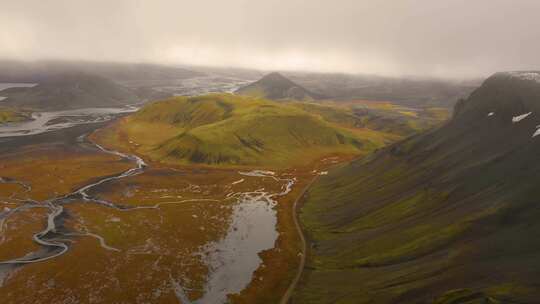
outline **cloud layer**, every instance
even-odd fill
[[[0,57],[22,59],[75,59],[154,62],[243,67],[247,68],[383,74],[388,75],[418,75],[450,77],[482,76],[501,70],[540,69],[540,1],[536,0],[310,0],[230,0],[226,1],[208,0],[189,1],[181,0],[95,0],[91,1],[75,0],[19,0],[1,4],[0,13]]]

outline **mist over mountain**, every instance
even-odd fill
[[[392,78],[368,75],[329,74],[300,72],[268,73],[262,71],[246,69],[202,67],[183,67],[151,64],[63,61],[43,61],[29,62],[0,60],[0,82],[40,83],[52,77],[59,78],[66,74],[81,73],[103,77],[129,89],[143,100],[159,99],[174,95],[188,95],[197,92],[224,92],[235,90],[241,94],[264,96],[271,99],[317,100],[323,98],[341,100],[361,99],[381,101],[390,101],[413,107],[439,106],[451,108],[456,101],[468,95],[480,82],[475,80],[465,81],[422,79],[409,77],[399,78]],[[260,78],[258,82],[252,80]]]
[[[134,4],[128,1],[115,2],[96,0],[91,2],[71,1],[57,1],[47,4],[34,0],[6,1],[0,14],[4,26],[0,30],[0,58],[31,60],[58,59],[139,62],[249,68],[247,69],[380,74],[386,76],[432,76],[450,78],[486,77],[495,71],[538,68],[540,45],[536,36],[540,23],[535,13],[540,9],[540,3],[535,0],[520,0],[516,3],[503,0],[450,1],[410,0],[381,2],[372,0],[341,0],[339,4],[321,0],[307,1],[295,0],[284,2],[280,0],[256,1],[233,0],[222,3],[211,0],[194,1],[160,0]]]
[[[32,62],[3,60],[0,64],[0,83],[33,83],[38,85],[32,88],[14,88],[1,91],[0,96],[7,97],[0,105],[4,106],[29,108],[36,110],[58,110],[91,107],[112,107],[158,99],[172,96],[178,88],[183,86],[183,82],[195,78],[203,78],[208,77],[206,73],[175,66],[169,66],[149,64],[79,61],[36,61]],[[213,84],[200,84],[207,87]]]
[[[106,78],[88,74],[71,72],[59,74],[42,78],[38,84],[32,87],[21,87],[9,88],[1,91],[0,93],[5,99],[0,101],[0,105],[18,108],[22,108],[36,110],[64,110],[81,108],[104,107],[114,107],[137,103],[141,101],[134,92],[111,81]]]
[[[309,73],[296,72],[298,73],[286,73],[289,78],[316,93],[330,98],[342,100],[353,99],[360,99],[397,102],[404,105],[413,106],[441,106],[451,108],[460,99],[465,98],[482,83],[482,79],[470,79],[458,81],[445,79],[409,77],[384,77],[373,75],[360,75]]]
[[[204,73],[192,71],[181,67],[150,64],[136,63],[99,62],[93,61],[34,61],[30,62],[7,60],[2,60],[0,63],[0,82],[40,82],[47,79],[48,77],[68,73],[79,73],[94,74],[120,83],[133,84],[140,82],[163,81],[189,78],[206,75]]]

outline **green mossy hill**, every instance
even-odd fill
[[[255,82],[239,89],[235,92],[236,94],[269,99],[276,100],[312,100],[322,98],[317,94],[311,92],[280,74],[280,73],[275,72],[267,75]]]
[[[224,94],[195,97],[178,97],[148,105],[135,114],[125,119],[117,128],[117,132],[110,139],[126,142],[139,153],[157,161],[182,164],[239,165],[278,166],[303,165],[329,154],[356,155],[365,154],[396,139],[396,135],[370,130],[355,131],[341,126],[290,104],[279,103],[255,98]]]
[[[540,208],[538,202],[540,195],[540,136],[533,137],[540,122],[540,95],[534,94],[540,87],[540,82],[497,74],[458,106],[454,118],[439,129],[415,136],[381,150],[367,157],[331,171],[316,182],[308,192],[300,217],[311,244],[305,272],[293,303],[536,303],[540,297]],[[528,113],[527,117],[515,122],[514,117]]]
[[[164,123],[187,129],[192,129],[196,127],[221,121],[230,116],[235,105],[220,98],[215,98],[212,96],[188,98],[183,97],[174,98],[154,103],[141,109],[133,116],[133,120],[137,121],[153,123]]]

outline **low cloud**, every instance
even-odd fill
[[[336,1],[318,0],[269,0],[261,1],[233,0],[225,1],[203,0],[194,1],[170,0],[147,1],[141,0],[120,0],[116,1],[18,0],[2,4],[0,12],[0,57],[26,60],[45,59],[71,59],[127,61],[243,67],[247,68],[381,74],[386,75],[417,75],[447,77],[465,77],[482,76],[501,70],[540,69],[540,19],[536,16],[540,10],[540,1],[534,0],[434,0],[340,0]]]

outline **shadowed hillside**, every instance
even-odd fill
[[[311,242],[306,269],[293,303],[534,303],[540,298],[540,240],[539,208],[540,186],[540,137],[536,137],[540,123],[540,75],[536,73],[498,73],[490,78],[467,99],[457,103],[453,119],[441,128],[403,141],[366,158],[337,169],[324,176],[310,189],[300,218]]]
[[[255,82],[239,89],[234,93],[238,94],[275,100],[287,99],[300,100],[311,100],[321,98],[321,96],[311,92],[299,85],[293,82],[279,73],[275,72],[267,75]]]
[[[109,86],[115,85],[123,90],[128,90],[140,100],[152,100],[166,98],[172,96],[178,88],[182,88],[185,81],[199,77],[207,77],[206,73],[193,71],[182,67],[152,64],[136,63],[97,62],[87,61],[33,61],[29,62],[9,60],[0,60],[0,82],[13,83],[34,83],[48,85],[57,85],[60,90],[66,90],[72,81],[81,81],[86,82],[90,78],[100,78],[101,85],[94,89],[99,97],[110,98],[102,93],[107,93],[107,89],[101,88],[107,81]],[[81,99],[89,100],[78,92],[69,92],[65,94],[72,94],[75,100],[70,103],[75,105]],[[59,94],[59,92],[41,91],[40,96]],[[87,80],[80,79],[83,75]],[[109,92],[115,94],[113,90]],[[115,98],[116,94],[111,96]]]

